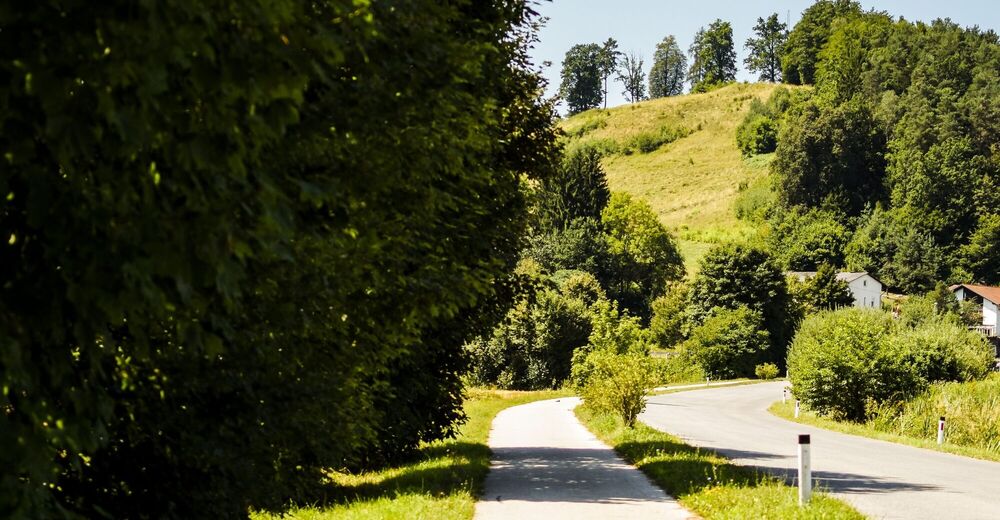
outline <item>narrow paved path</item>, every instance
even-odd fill
[[[777,382],[745,386],[684,392],[652,397],[640,420],[655,428],[677,435],[693,445],[715,449],[740,464],[757,466],[791,478],[796,467],[797,434],[807,433],[812,435],[813,475],[818,484],[873,518],[926,519],[1000,519],[1000,464],[828,431],[791,422],[772,416],[766,409],[781,397],[782,389],[787,383]]]
[[[479,520],[581,519],[681,519],[696,518],[661,490],[650,483],[642,473],[619,458],[612,449],[595,438],[575,417],[572,409],[580,402],[576,397],[536,402],[509,408],[499,413],[494,420],[489,440],[493,455],[490,472],[486,480],[484,497],[477,503],[475,518]]]

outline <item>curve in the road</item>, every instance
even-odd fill
[[[694,445],[713,449],[743,465],[753,465],[792,480],[797,464],[797,434],[809,433],[812,437],[812,467],[815,484],[852,504],[860,511],[874,518],[925,519],[1000,519],[1000,464],[829,431],[780,419],[769,413],[766,409],[779,398],[787,383],[776,382],[745,386],[691,391],[651,397],[640,420],[657,429],[673,434]]]

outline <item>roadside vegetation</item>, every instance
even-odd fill
[[[252,520],[276,520],[287,518],[292,520],[417,519],[467,520],[471,519],[489,467],[490,453],[487,442],[492,420],[502,409],[534,401],[571,395],[565,391],[543,391],[527,392],[474,389],[469,389],[464,411],[468,419],[454,439],[436,441],[422,445],[410,462],[374,471],[352,473],[348,472],[328,471],[321,504],[294,507],[284,514],[256,513],[251,515]]]
[[[744,518],[819,519],[864,519],[862,515],[845,503],[819,492],[814,494],[810,503],[805,507],[799,507],[796,488],[786,485],[776,478],[759,473],[750,468],[734,465],[727,459],[709,450],[698,449],[684,443],[677,438],[639,423],[629,429],[619,417],[612,414],[597,412],[584,405],[576,409],[577,418],[600,439],[613,447],[621,456],[644,472],[653,482],[678,499],[680,503],[707,520]]]
[[[906,402],[889,404],[875,409],[872,418],[865,422],[838,421],[819,414],[803,405],[798,419],[794,419],[794,400],[784,403],[777,402],[769,408],[770,412],[785,419],[845,433],[857,435],[970,457],[1000,462],[1000,408],[997,395],[1000,390],[1000,375],[994,374],[984,380],[961,383],[934,383],[923,393]],[[938,419],[946,416],[946,435],[944,444],[938,446],[936,439]]]

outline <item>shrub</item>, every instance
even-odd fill
[[[627,140],[623,148],[624,153],[628,154],[633,152],[644,153],[650,153],[656,151],[662,146],[673,142],[690,134],[690,130],[682,127],[677,127],[669,125],[664,125],[654,132],[642,132],[634,135]]]
[[[760,313],[741,306],[736,309],[717,308],[712,310],[712,315],[690,333],[690,337],[683,345],[683,350],[704,370],[705,374],[715,379],[725,379],[751,376],[756,365],[766,359],[770,347],[768,335]]]
[[[763,363],[755,367],[755,374],[759,379],[768,380],[777,378],[779,374],[779,369],[774,363]]]
[[[926,383],[892,338],[896,325],[889,314],[879,311],[850,308],[823,312],[807,317],[801,325],[790,347],[788,359],[788,375],[795,395],[811,408],[821,414],[852,421],[866,420],[868,407],[888,402],[901,401],[921,391]]]
[[[655,299],[652,303],[652,316],[650,320],[649,329],[651,340],[662,348],[669,348],[681,342],[684,338],[683,332],[685,316],[684,311],[688,290],[686,286],[680,283],[672,283],[665,294]]]
[[[777,125],[772,118],[761,115],[743,121],[737,128],[736,140],[738,147],[744,156],[748,156],[774,152],[777,144]]]
[[[705,380],[705,374],[701,367],[682,349],[678,349],[672,352],[668,352],[666,357],[662,357],[652,358],[653,365],[656,373],[656,383],[662,385],[703,381]]]
[[[582,396],[586,404],[594,410],[617,414],[627,427],[633,427],[639,414],[645,409],[647,392],[656,382],[656,372],[651,360],[647,355],[637,352],[621,354],[603,350],[597,350],[587,354],[587,362],[592,368],[588,379],[582,391]]]
[[[587,344],[592,328],[587,306],[582,300],[566,297],[551,289],[544,289],[532,299],[524,299],[508,313],[504,322],[497,326],[489,336],[475,339],[466,346],[471,358],[470,378],[473,383],[506,389],[527,390],[559,387],[569,376],[574,351]]]
[[[968,381],[981,379],[986,376],[995,360],[992,346],[982,335],[970,330],[953,320],[938,319],[924,323],[915,328],[902,330],[892,339],[896,344],[897,350],[904,353],[909,363],[913,364],[920,376],[928,382],[955,381]]]

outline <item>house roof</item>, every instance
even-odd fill
[[[960,284],[949,287],[954,292],[959,288],[963,288],[975,294],[996,304],[1000,304],[1000,287],[996,287],[970,284]]]
[[[836,275],[837,279],[845,282],[850,283],[866,275],[877,281],[879,281],[866,272],[838,272]],[[801,280],[816,276],[817,272],[813,271],[788,271],[785,275],[795,277]]]

